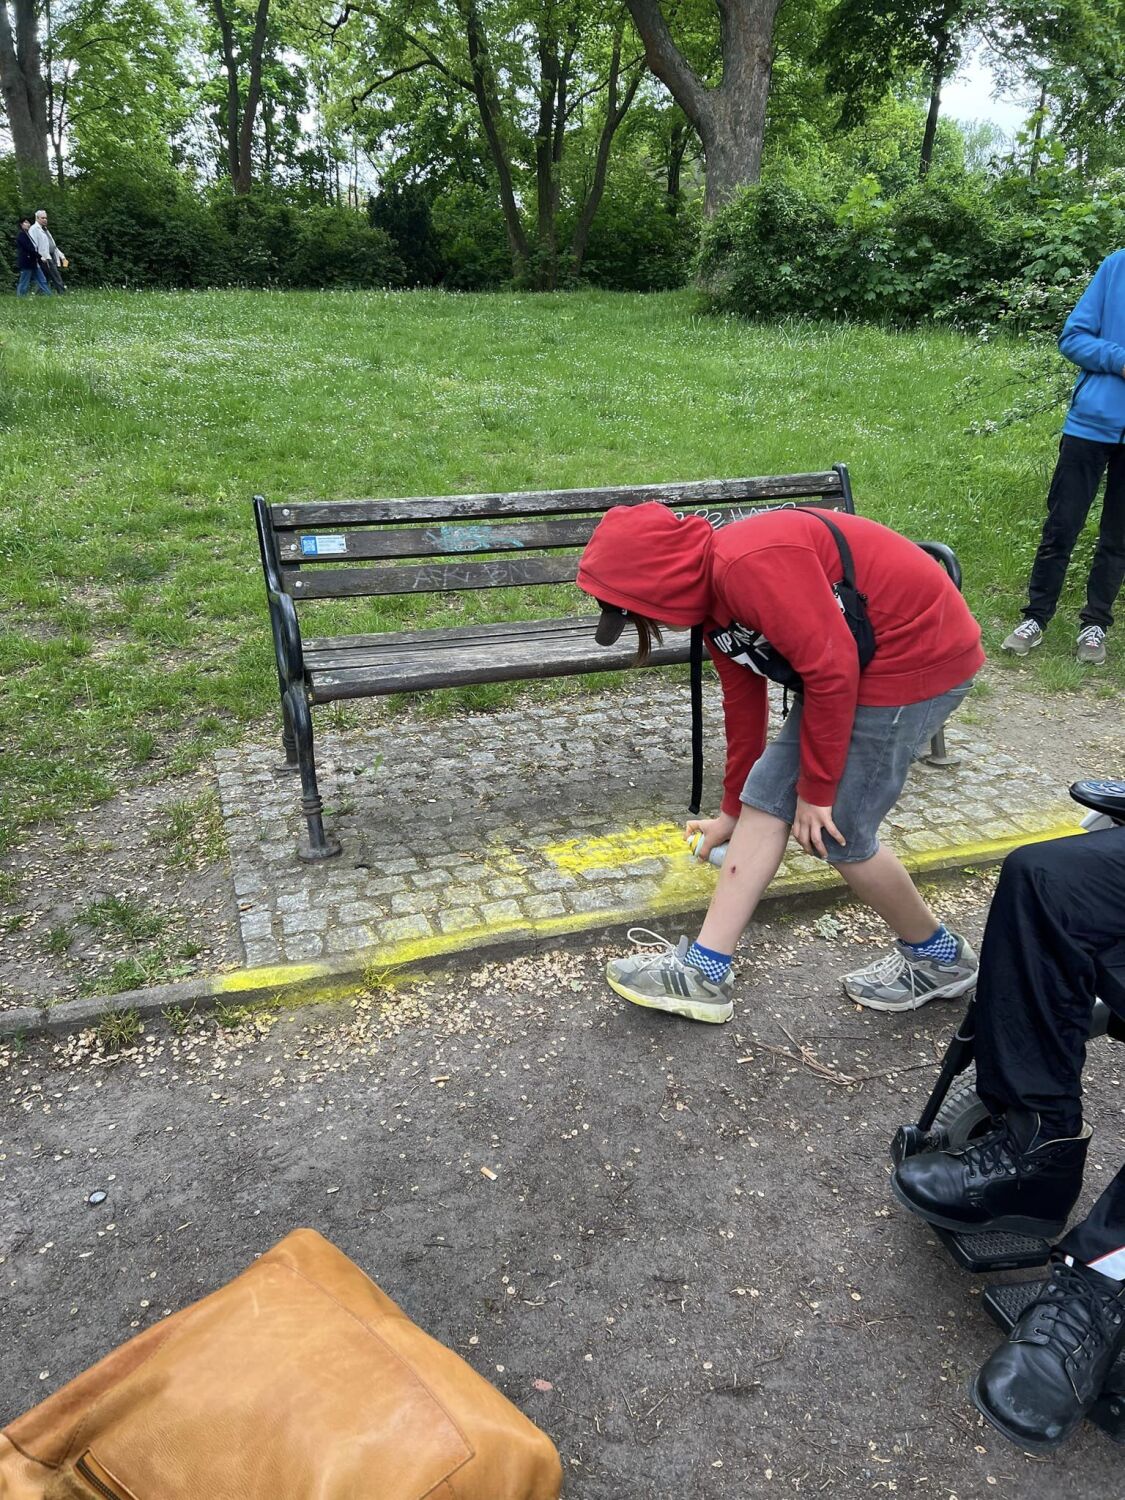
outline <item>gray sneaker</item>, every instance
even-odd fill
[[[1024,620],[1003,641],[1001,649],[1020,656],[1027,655],[1033,649],[1041,644],[1044,637],[1044,631],[1037,621],[1029,618]]]
[[[867,967],[846,976],[843,981],[845,992],[858,1004],[881,1011],[906,1011],[915,1009],[933,999],[957,998],[975,986],[978,968],[977,955],[964,938],[957,936],[957,954],[947,963],[909,957],[909,950],[899,942],[892,952]]]
[[[700,970],[684,961],[691,942],[685,935],[676,945],[643,928],[632,928],[628,934],[629,939],[650,951],[611,961],[607,964],[606,979],[614,991],[634,1004],[709,1023],[723,1023],[732,1017],[733,970],[721,981],[713,984]]]
[[[1076,657],[1077,661],[1084,664],[1102,665],[1106,660],[1106,631],[1097,625],[1087,625],[1078,633]]]

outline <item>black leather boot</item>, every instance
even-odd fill
[[[1054,1450],[1072,1434],[1101,1392],[1104,1381],[1125,1342],[1125,1284],[1103,1276],[1078,1262],[1070,1265],[1061,1256],[1052,1262],[1052,1273],[1039,1298],[1027,1308],[1005,1342],[992,1355],[975,1378],[971,1394],[977,1409],[1008,1439],[1033,1453]]]
[[[1073,1138],[1040,1140],[1038,1116],[1024,1111],[1010,1111],[997,1130],[959,1150],[921,1153],[900,1163],[892,1179],[892,1189],[901,1203],[927,1221],[945,1229],[971,1233],[990,1229],[1057,1239],[1080,1192],[1090,1131]]]

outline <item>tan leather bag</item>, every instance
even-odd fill
[[[126,1343],[0,1432],[0,1500],[378,1500],[558,1500],[561,1481],[560,1459],[548,1438],[459,1357],[422,1332],[346,1257],[312,1230],[296,1230],[226,1286]]]

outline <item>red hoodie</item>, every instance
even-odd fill
[[[834,536],[808,508],[775,510],[728,524],[716,532],[703,516],[678,517],[662,504],[612,508],[598,525],[580,560],[577,585],[596,598],[678,628],[702,624],[706,633],[737,623],[761,632],[803,678],[803,705],[798,795],[812,805],[831,806],[843,773],[857,704],[896,707],[936,697],[973,676],[985,660],[978,626],[944,569],[914,543],[874,521],[844,513],[827,512],[851,547],[858,590],[865,595],[876,642],[875,655],[861,674],[856,647],[832,590],[843,571]],[[768,712],[766,679],[710,648],[722,685],[727,745],[722,811],[737,816],[745,777],[765,747]]]

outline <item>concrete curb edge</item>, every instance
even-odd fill
[[[487,933],[452,934],[444,939],[361,949],[335,960],[237,970],[109,995],[81,998],[50,1006],[27,1006],[0,1012],[0,1039],[36,1035],[58,1035],[96,1026],[110,1015],[132,1013],[142,1020],[154,1020],[171,1010],[206,1012],[221,1004],[278,1007],[338,1000],[353,992],[369,971],[410,973],[470,955],[476,960],[574,933],[594,931],[661,916],[688,915],[681,904],[637,910],[604,910],[492,930]],[[1077,825],[1067,825],[902,856],[913,874],[934,874],[999,863],[1013,848],[1078,833]],[[763,899],[768,901],[845,890],[827,868],[812,875],[777,880]]]

